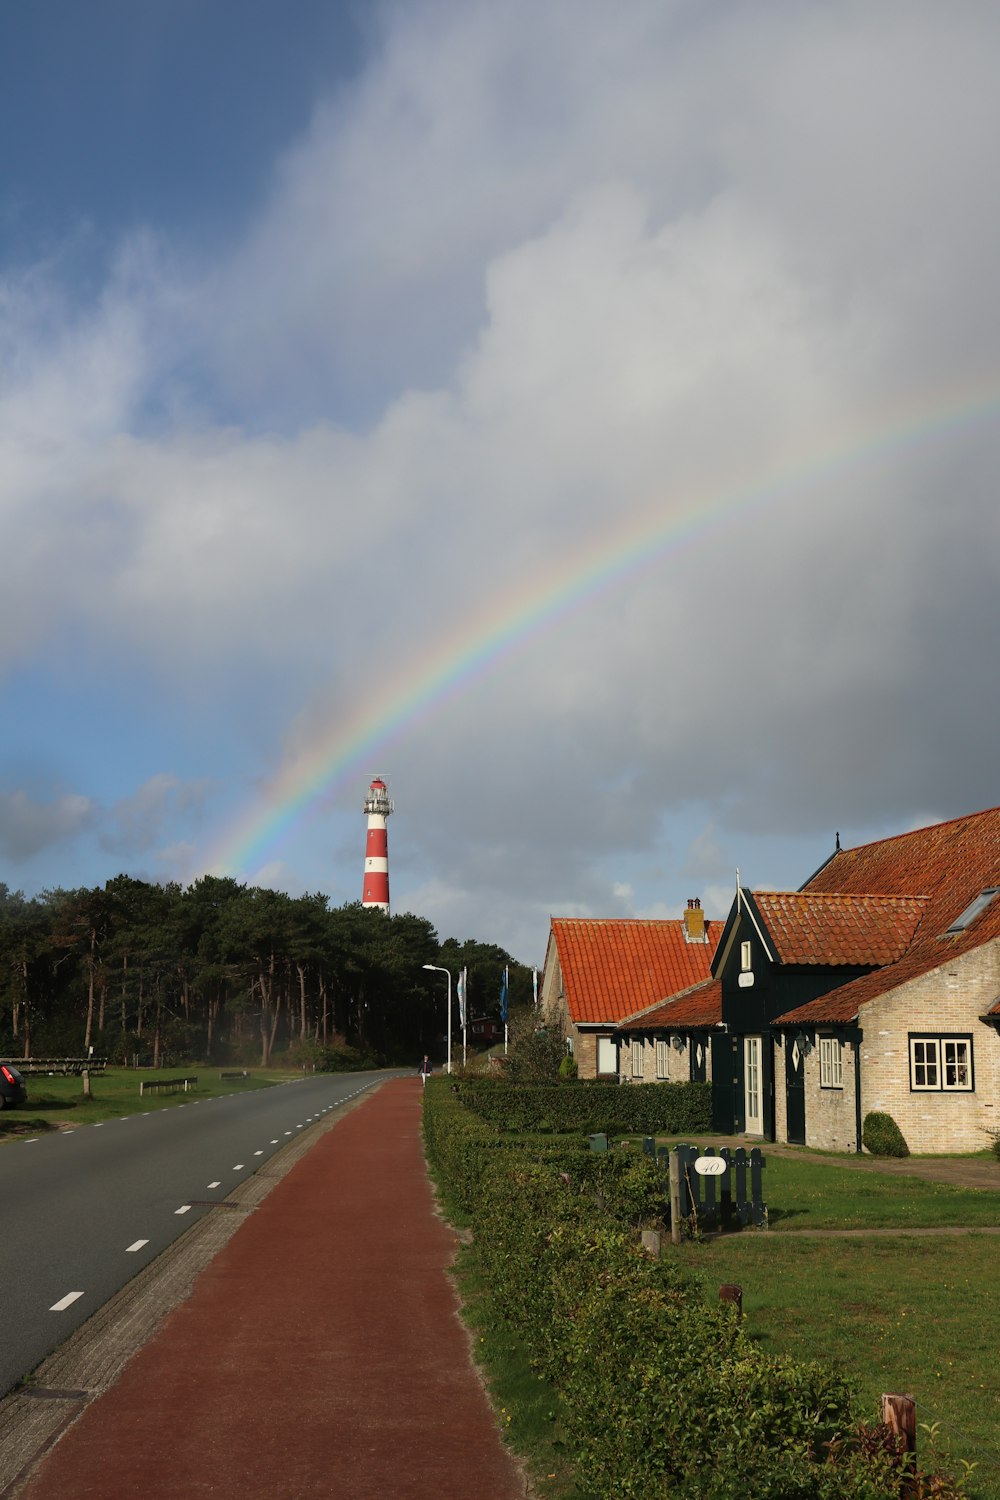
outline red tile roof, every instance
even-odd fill
[[[981,892],[1000,885],[1000,808],[995,808],[856,848],[840,850],[807,884],[805,892],[923,897],[923,913],[901,958],[779,1018],[780,1023],[848,1022],[856,1018],[860,1008],[890,990],[1000,937],[1000,894],[961,931],[950,935],[947,930]]]
[[[887,896],[846,894],[842,892],[761,892],[753,892],[753,899],[782,964],[817,965],[880,966],[898,961],[908,947],[926,904],[925,896]]]
[[[558,955],[569,1016],[575,1024],[616,1022],[710,977],[711,960],[723,925],[718,921],[705,921],[707,942],[687,942],[683,920],[587,919],[551,918],[551,934]]]
[[[639,1032],[670,1029],[707,1028],[720,1023],[722,1014],[722,981],[709,979],[661,1003],[648,1008],[621,1022],[618,1030]]]

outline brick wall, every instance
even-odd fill
[[[661,1038],[668,1041],[666,1052],[666,1077],[658,1076],[656,1068],[656,1036],[621,1033],[620,1037],[619,1066],[619,1077],[621,1082],[688,1082],[691,1076],[691,1046],[697,1046],[700,1040],[707,1055],[706,1077],[711,1080],[711,1055],[707,1037],[683,1038],[684,1045],[679,1051],[670,1046],[668,1035]],[[632,1070],[631,1043],[638,1040],[642,1049],[642,1078],[634,1077]]]
[[[861,1115],[880,1110],[895,1118],[912,1153],[980,1150],[989,1144],[985,1130],[1000,1127],[1000,1040],[995,1029],[978,1020],[1000,997],[1000,941],[943,964],[941,968],[901,986],[864,1008],[860,1017],[863,1034],[860,1050]],[[805,1067],[806,1144],[822,1149],[849,1151],[856,1149],[855,1048],[846,1042],[842,1050],[843,1090],[821,1089],[818,1044],[808,1054]],[[909,1034],[972,1035],[973,1091],[915,1091],[911,1089]],[[778,1139],[785,1139],[784,1057],[780,1047],[776,1049],[776,1119]]]

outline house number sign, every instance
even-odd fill
[[[725,1158],[713,1156],[704,1156],[696,1159],[694,1163],[695,1171],[701,1176],[721,1176],[729,1169]]]

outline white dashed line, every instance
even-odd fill
[[[256,1151],[255,1151],[254,1155],[258,1157],[263,1155],[264,1154],[263,1150],[258,1150]]]
[[[233,1170],[236,1171],[243,1170],[245,1165],[246,1164],[240,1163],[234,1165]]]
[[[84,1295],[82,1291],[76,1291],[68,1294],[51,1306],[49,1310],[55,1312],[63,1311]]]
[[[217,1188],[222,1185],[220,1180],[216,1180],[207,1184],[208,1189],[213,1189]]]
[[[135,1253],[144,1247],[149,1243],[148,1239],[139,1239],[126,1248],[126,1253]]]
[[[279,1139],[277,1138],[273,1138],[270,1142],[270,1144],[277,1144],[279,1143]]]
[[[191,1205],[189,1204],[184,1204],[175,1211],[175,1215],[182,1215],[190,1211]]]

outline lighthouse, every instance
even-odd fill
[[[389,797],[385,781],[379,776],[374,776],[363,807],[367,817],[367,838],[362,901],[363,907],[375,907],[389,914],[388,848],[386,819],[393,812],[393,804]]]

